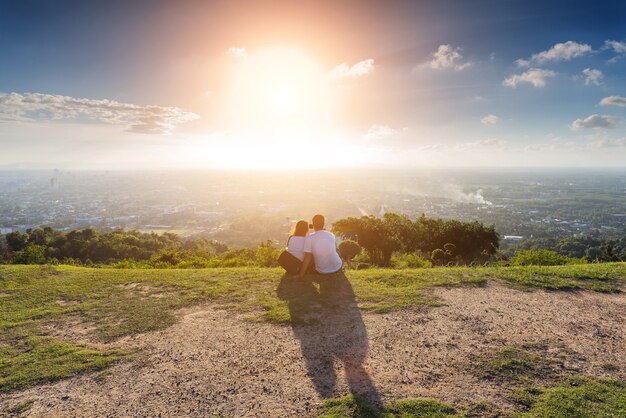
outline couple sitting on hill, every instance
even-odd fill
[[[342,267],[342,261],[337,251],[335,240],[335,236],[330,232],[324,229],[325,220],[324,216],[318,214],[313,217],[311,226],[304,220],[298,221],[292,234],[289,238],[286,251],[283,252],[279,258],[279,264],[289,273],[303,277],[306,273],[331,274],[340,271]],[[314,229],[314,233],[308,234],[310,226]]]

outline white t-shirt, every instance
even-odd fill
[[[314,257],[315,267],[318,272],[326,274],[336,272],[340,270],[342,266],[342,261],[337,252],[335,242],[335,236],[331,233],[324,230],[320,230],[308,235],[305,240],[304,249],[304,253],[312,253],[313,257]]]
[[[287,251],[302,261],[303,261],[304,257],[304,253],[305,237],[301,236],[290,236],[287,247]]]

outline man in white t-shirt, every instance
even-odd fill
[[[315,232],[307,236],[304,245],[304,259],[299,276],[303,277],[306,273],[311,263],[314,262],[316,272],[322,274],[329,274],[337,272],[342,269],[342,261],[337,252],[334,233],[324,230],[325,221],[324,216],[318,214],[313,217],[312,222]]]

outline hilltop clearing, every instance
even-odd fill
[[[333,281],[296,282],[283,278],[276,269],[128,270],[22,266],[0,266],[0,357],[0,412],[35,416],[112,415],[133,416],[147,415],[302,416],[345,416],[356,408],[364,417],[367,408],[357,408],[349,397],[321,405],[325,399],[355,394],[375,404],[386,404],[391,412],[405,408],[439,408],[442,415],[496,416],[503,411],[518,412],[560,407],[566,396],[579,396],[590,404],[576,403],[586,414],[623,406],[624,383],[626,379],[626,297],[622,291],[626,280],[625,263],[548,267],[488,268],[455,268],[351,271]],[[392,403],[409,398],[434,398],[427,403]]]

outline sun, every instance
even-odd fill
[[[276,135],[285,130],[292,134],[297,130],[306,131],[317,130],[327,125],[333,106],[331,90],[326,72],[314,59],[300,51],[288,48],[268,48],[251,55],[242,64],[236,76],[229,107],[229,118],[234,129],[240,131],[252,131],[258,136]]]
[[[228,127],[222,132],[187,139],[188,145],[177,149],[177,158],[189,165],[204,164],[223,168],[246,169],[291,170],[354,165],[368,159],[367,150],[354,149],[346,140],[347,136],[339,127],[333,125],[337,91],[326,69],[310,56],[295,48],[266,48],[239,60],[232,73],[233,82],[226,112]]]
[[[296,87],[286,84],[280,84],[276,85],[270,85],[267,90],[266,95],[267,104],[269,111],[278,116],[288,116],[298,111],[299,101],[303,99],[298,96]]]

